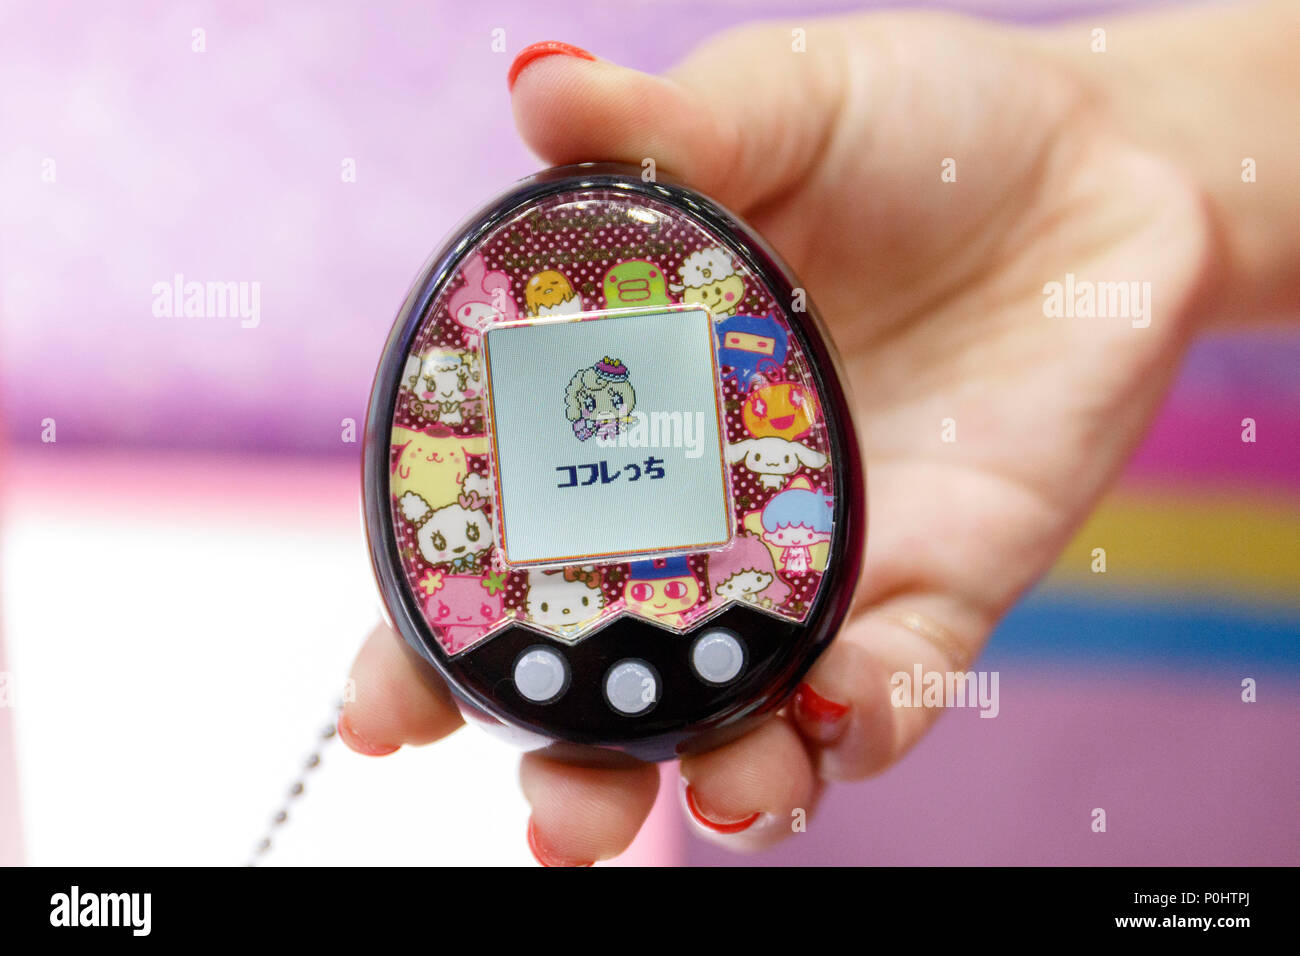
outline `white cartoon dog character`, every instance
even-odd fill
[[[730,464],[743,461],[744,467],[759,477],[761,486],[765,488],[780,488],[784,483],[783,478],[794,473],[802,467],[817,469],[824,467],[827,462],[826,456],[798,442],[770,436],[745,440],[728,445],[727,459]]]

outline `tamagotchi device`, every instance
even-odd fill
[[[714,202],[680,184],[645,180],[640,169],[609,163],[549,169],[526,179],[466,220],[427,262],[400,310],[380,363],[369,406],[364,453],[364,515],[371,557],[391,625],[445,679],[465,715],[527,748],[585,764],[668,759],[718,746],[780,709],[841,624],[858,577],[865,534],[864,485],[857,444],[835,357],[804,290],[752,229]]]

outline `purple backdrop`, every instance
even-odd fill
[[[39,440],[42,419],[55,418],[60,442],[350,452],[339,440],[341,418],[360,418],[379,348],[410,280],[442,235],[472,208],[538,166],[515,137],[504,76],[515,52],[538,39],[563,39],[643,69],[662,70],[705,36],[742,20],[861,8],[856,3],[427,3],[174,5],[7,4],[0,9],[0,139],[0,378],[11,437],[22,444]],[[237,318],[160,318],[153,314],[155,282],[170,283],[178,273],[188,280],[260,283],[260,323],[244,329]],[[995,1],[952,5],[1030,19],[1099,5]],[[505,53],[491,52],[492,30],[505,30]],[[194,29],[204,30],[205,53],[192,51]],[[355,160],[356,182],[343,182],[343,163]]]

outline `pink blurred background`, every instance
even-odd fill
[[[468,210],[538,166],[514,135],[504,75],[514,54],[533,41],[558,38],[643,69],[662,70],[705,36],[742,20],[862,9],[863,3],[699,2],[563,3],[0,4],[0,400],[7,432],[4,619],[20,705],[0,709],[0,862],[78,862],[222,862],[225,844],[252,839],[317,723],[376,604],[356,522],[357,446],[340,440],[344,419],[361,420],[375,362],[400,301],[426,255]],[[757,862],[957,863],[1300,863],[1294,813],[1299,786],[1296,588],[1283,580],[1238,586],[1170,538],[1123,597],[1088,592],[1066,575],[1033,594],[995,638],[987,660],[1001,669],[1008,703],[998,721],[952,714],[918,752],[881,780],[833,789],[813,829]],[[1115,501],[1153,520],[1215,521],[1206,493],[1299,529],[1300,338],[1271,333],[1201,343]],[[513,792],[513,758],[476,737],[408,759],[396,773],[339,754],[315,824],[331,834],[329,861],[379,862],[518,861],[526,812]],[[345,839],[369,808],[422,794],[424,811],[445,819],[450,776],[458,805],[515,820],[499,844],[474,846],[404,843],[424,817],[398,814],[390,830]],[[260,283],[260,320],[155,317],[153,285],[174,278]],[[717,863],[734,859],[688,837],[667,793],[631,861]],[[1023,22],[1134,5],[1010,1],[946,5]],[[191,808],[238,807],[192,852],[158,832],[160,819],[182,825]],[[156,597],[178,548],[203,565],[203,594]],[[68,552],[83,556],[104,593],[57,581],[54,562]],[[1110,840],[1093,840],[1077,819],[1095,805],[1115,807],[1121,822]],[[1268,423],[1268,438],[1244,461],[1232,424],[1247,412]],[[83,734],[95,725],[150,737],[148,748],[116,750]],[[1254,709],[1236,703],[1235,685],[1245,672],[1264,674],[1270,694]],[[283,859],[315,863],[320,846],[306,823]],[[241,567],[259,549],[279,556],[253,579]],[[144,835],[134,844],[106,832],[122,816]],[[130,695],[101,695],[105,673],[132,686]],[[1282,543],[1274,567],[1296,568],[1300,558]],[[1261,545],[1247,536],[1231,546],[1254,553]],[[504,30],[504,52],[492,52],[493,30]],[[41,441],[53,418],[58,442]]]

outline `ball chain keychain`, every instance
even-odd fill
[[[252,855],[245,865],[249,867],[256,867],[272,848],[274,835],[288,821],[290,806],[299,801],[305,792],[307,776],[320,766],[323,752],[337,736],[336,719],[324,727],[319,733],[316,746],[304,763],[302,771],[289,788],[287,798],[274,815],[263,837],[256,845]],[[344,703],[340,700],[334,706],[335,715],[341,712]]]

